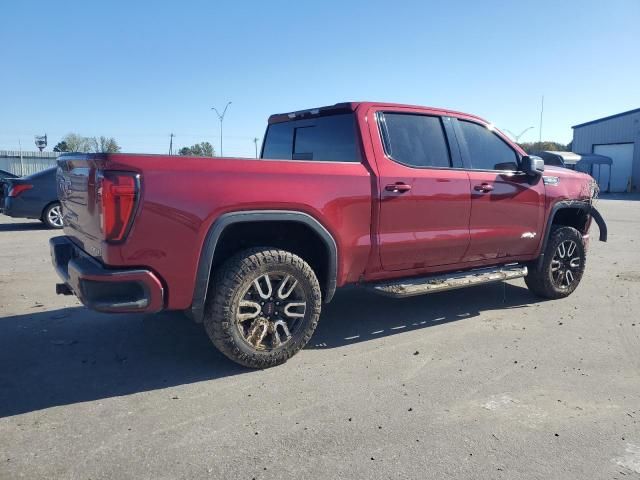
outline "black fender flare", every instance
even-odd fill
[[[232,224],[253,222],[276,221],[282,221],[302,223],[312,229],[321,239],[325,245],[328,253],[327,278],[324,287],[324,303],[329,303],[335,293],[337,282],[338,254],[335,240],[329,231],[315,218],[303,212],[284,210],[251,210],[226,213],[217,218],[208,231],[201,250],[196,275],[194,293],[191,308],[187,313],[194,321],[201,323],[203,318],[205,303],[212,271],[214,254],[219,240],[224,230]]]
[[[608,232],[606,224],[601,214],[596,209],[591,202],[575,200],[562,200],[553,205],[548,218],[538,261],[538,265],[541,265],[544,259],[545,252],[549,238],[553,221],[558,211],[565,209],[577,209],[586,212],[597,223],[599,230],[599,240],[603,242],[607,241]]]

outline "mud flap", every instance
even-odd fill
[[[591,206],[590,214],[592,218],[598,226],[599,230],[599,240],[603,242],[607,242],[607,237],[608,233],[606,224],[601,214],[597,211],[595,207]]]

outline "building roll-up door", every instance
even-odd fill
[[[612,159],[610,182],[610,192],[628,192],[631,185],[633,157],[634,153],[634,143],[621,143],[619,144],[593,145],[593,153],[606,156]]]

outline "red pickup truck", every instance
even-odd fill
[[[309,341],[317,324],[322,303],[330,303],[336,288],[355,283],[381,294],[402,297],[522,277],[533,292],[548,299],[571,295],[583,276],[588,233],[592,218],[599,226],[600,240],[606,241],[606,224],[592,205],[596,187],[590,176],[561,168],[545,168],[542,160],[528,155],[493,126],[476,116],[448,110],[383,103],[357,102],[270,116],[260,159],[186,157],[127,154],[63,154],[58,161],[58,195],[63,207],[65,236],[51,239],[52,260],[63,282],[57,285],[57,293],[77,295],[87,307],[103,312],[133,312],[184,311],[203,324],[214,345],[229,358],[245,366],[262,368],[283,363]]]

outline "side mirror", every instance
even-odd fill
[[[541,157],[525,155],[521,160],[521,170],[529,176],[534,177],[541,176],[544,171],[544,161]]]

